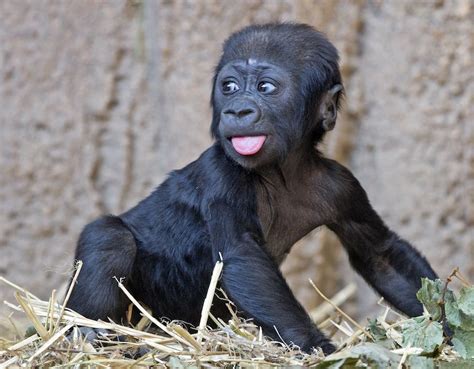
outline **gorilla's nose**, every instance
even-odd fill
[[[258,107],[256,103],[250,100],[235,100],[226,105],[222,111],[221,119],[228,124],[234,124],[240,126],[247,126],[257,122],[260,118],[261,114],[260,108]]]

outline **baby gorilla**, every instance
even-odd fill
[[[421,315],[422,307],[415,297],[422,277],[436,278],[436,274],[418,251],[388,228],[372,208],[364,190],[348,169],[322,156],[316,148],[326,132],[334,128],[341,95],[343,90],[336,49],[323,35],[306,24],[268,24],[248,27],[232,35],[225,43],[213,82],[212,99],[213,116],[211,128],[215,143],[195,161],[175,172],[149,196],[132,209],[118,216],[106,215],[86,226],[79,239],[75,257],[85,263],[67,306],[90,318],[121,320],[129,303],[113,277],[122,278],[133,295],[153,310],[153,314],[197,324],[214,265],[222,255],[224,267],[220,284],[245,318],[252,318],[270,337],[300,346],[305,352],[320,346],[326,354],[334,351],[334,346],[317,328],[292,293],[278,268],[295,242],[317,227],[325,225],[338,236],[348,253],[351,264],[373,288],[395,307],[409,316]],[[221,301],[215,300],[212,309],[213,314],[226,318],[227,310]]]

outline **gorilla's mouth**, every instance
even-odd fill
[[[237,136],[231,137],[231,141],[232,145],[236,152],[242,155],[248,156],[253,155],[259,152],[263,146],[267,137],[266,135],[260,135],[258,136]]]

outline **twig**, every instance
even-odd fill
[[[403,365],[407,358],[410,347],[411,349],[411,344],[408,344],[404,349],[401,360],[400,361],[397,367],[397,369],[403,369]]]
[[[57,290],[53,289],[51,295],[51,297],[49,301],[48,311],[49,313],[46,319],[46,328],[47,328],[50,335],[54,333],[55,328],[54,323],[54,314],[56,306],[56,291]]]
[[[145,316],[159,328],[169,335],[173,337],[179,341],[187,346],[195,347],[190,343],[181,337],[177,334],[173,332],[155,318],[144,308],[138,302],[130,293],[123,284],[122,281],[115,277],[114,277],[118,283],[119,288],[123,291],[130,300],[138,309],[141,313]]]
[[[14,313],[13,312],[9,314],[8,319],[9,322],[13,328],[17,337],[21,337],[22,335],[19,330],[12,318],[12,316]]]
[[[37,334],[33,334],[33,335],[13,345],[8,348],[9,351],[16,351],[32,343],[40,338],[41,337]]]
[[[370,333],[365,330],[362,326],[353,319],[341,309],[336,305],[328,298],[324,295],[314,283],[310,278],[309,281],[310,283],[316,291],[324,300],[330,304],[342,315],[353,324],[358,328],[363,331],[364,334],[373,341],[374,341],[374,339]]]
[[[447,278],[444,285],[442,292],[442,295],[438,303],[441,309],[441,315],[440,319],[439,319],[442,325],[445,336],[444,341],[447,342],[451,339],[451,335],[449,333],[446,328],[447,324],[445,305],[445,301],[446,293],[447,292],[449,283],[451,283],[454,276],[459,272],[459,268],[457,267],[456,267]]]
[[[355,283],[351,283],[340,291],[330,299],[334,304],[338,306],[342,304],[346,301],[357,291],[357,287]],[[332,305],[326,302],[325,302],[309,313],[314,322],[319,323],[328,315],[333,311]]]
[[[16,293],[15,291],[15,297],[23,310],[32,323],[35,329],[44,341],[45,340],[49,338],[49,336],[48,332],[46,329],[40,321],[34,310],[32,309],[31,305],[26,302],[24,297],[17,291]]]
[[[472,284],[460,271],[459,268],[455,268],[455,269],[453,272],[455,275],[461,282],[465,287],[469,287],[473,285]]]
[[[27,361],[31,363],[33,359],[40,355],[42,353],[50,347],[53,343],[59,339],[70,329],[75,325],[73,323],[69,323],[61,329],[45,342],[43,346],[36,351]]]
[[[198,328],[197,342],[201,343],[203,337],[202,333],[206,327],[209,315],[210,310],[215,292],[216,287],[223,268],[223,262],[217,261],[213,271],[210,283],[204,303],[202,309],[200,321]]]
[[[8,280],[3,277],[0,276],[0,282],[2,282],[25,294],[25,295],[29,295],[32,298],[36,300],[41,301],[39,298],[30,292],[19,286]]]
[[[79,259],[76,263],[76,270],[72,280],[62,304],[60,312],[57,318],[53,332],[53,334],[57,327],[58,327],[65,310],[68,301],[78,278],[78,277],[83,265],[83,262]]]
[[[8,368],[12,365],[16,363],[20,358],[17,356],[15,356],[8,360],[3,363],[0,364],[0,369],[4,369]]]

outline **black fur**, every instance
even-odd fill
[[[211,129],[216,142],[194,162],[175,172],[149,196],[132,209],[119,216],[105,216],[87,226],[80,237],[75,258],[84,260],[84,267],[67,306],[89,317],[121,321],[127,302],[112,277],[124,278],[134,296],[152,309],[155,316],[182,320],[195,325],[199,322],[200,312],[215,262],[223,256],[224,268],[221,285],[244,316],[254,319],[270,337],[299,345],[305,352],[320,346],[327,354],[335,349],[314,325],[285,282],[278,267],[295,242],[316,227],[326,225],[338,235],[348,252],[352,265],[372,286],[397,308],[411,316],[422,313],[422,308],[415,296],[421,277],[437,277],[426,260],[411,246],[389,230],[370,205],[365,192],[349,170],[319,154],[315,146],[335,120],[342,89],[336,49],[323,35],[305,24],[271,24],[249,27],[231,36],[224,46],[224,51],[214,78],[212,101],[214,111]],[[231,142],[235,136],[265,135],[265,143],[256,154],[240,155]],[[226,309],[219,300],[214,300],[213,313],[226,318]],[[269,91],[259,86],[270,81]],[[229,80],[234,90],[227,92]]]

